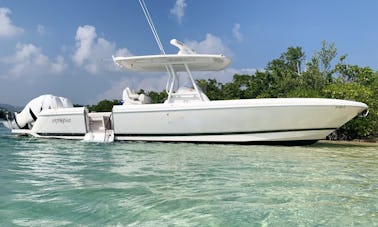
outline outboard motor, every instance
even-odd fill
[[[12,121],[12,128],[17,128],[22,129],[26,127],[27,125],[36,121],[40,112],[45,109],[53,109],[68,108],[73,107],[72,103],[66,98],[62,97],[59,97],[51,95],[42,95],[38,97],[31,100],[19,114],[15,113],[15,118],[13,123]]]
[[[60,101],[61,100],[63,107],[64,108],[69,108],[73,107],[73,106],[72,102],[68,99],[64,97],[59,97]]]

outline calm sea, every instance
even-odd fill
[[[338,145],[323,143],[302,147],[214,145],[147,143],[123,143],[101,144],[61,140],[48,140],[28,138],[17,138],[10,136],[5,128],[0,127],[0,226],[62,226],[83,225],[110,226],[115,225],[126,226],[378,226],[378,146]]]

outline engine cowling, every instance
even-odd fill
[[[15,113],[15,118],[14,122],[16,123],[12,127],[23,128],[29,124],[35,122],[37,119],[41,111],[45,109],[53,109],[68,108],[73,107],[72,103],[69,99],[52,95],[42,95],[38,97],[31,100],[24,108],[20,113]]]

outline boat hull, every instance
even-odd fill
[[[289,145],[294,144],[312,144],[316,142],[321,139],[323,139],[328,135],[334,130],[312,130],[307,131],[285,132],[254,133],[250,133],[241,135],[230,134],[220,135],[195,135],[197,136],[189,135],[161,136],[144,136],[116,135],[116,140],[123,141],[143,141],[166,142],[178,142],[201,143],[215,143],[226,144],[230,143],[235,144],[287,144]]]
[[[85,107],[77,107],[75,108],[49,109],[46,109],[41,112],[36,120],[33,125],[31,129],[13,129],[11,134],[20,135],[30,135],[35,137],[44,138],[74,139],[78,140],[83,139],[85,135],[88,130],[87,123],[87,116]]]
[[[117,106],[113,107],[114,130],[116,140],[149,141],[156,141],[173,142],[177,141],[188,142],[231,143],[262,143],[292,141],[316,141],[322,139],[363,111],[368,108],[365,104],[351,101],[328,99],[255,99],[249,100],[214,101],[185,104],[162,104],[139,106]]]
[[[368,108],[366,104],[352,101],[329,99],[303,99],[293,98],[291,99],[260,99],[217,101],[186,103],[131,105],[114,106],[112,113],[105,113],[111,122],[105,129],[114,131],[114,140],[125,141],[149,141],[174,142],[219,143],[259,144],[294,143],[312,143],[322,139]],[[16,134],[29,134],[33,136],[45,138],[84,139],[86,133],[90,132],[90,121],[85,108],[69,108],[57,110],[46,110],[42,111],[31,130],[12,130]]]

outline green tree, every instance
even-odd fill
[[[164,91],[159,92],[151,91],[146,94],[151,98],[151,103],[163,103],[167,98],[167,93]]]
[[[352,100],[364,102],[369,105],[373,97],[373,94],[370,88],[362,85],[355,82],[345,83],[340,82],[336,82],[327,86],[324,90],[324,94],[329,98]],[[349,140],[356,139],[360,139],[369,137],[373,134],[375,130],[378,125],[374,124],[371,124],[371,120],[376,117],[374,113],[370,113],[367,118],[356,118],[349,122],[340,129],[336,131],[336,135],[337,139]]]
[[[327,83],[328,85],[328,81],[321,72],[319,66],[319,61],[316,57],[312,57],[311,61],[306,64],[306,69],[301,75],[298,79],[300,84],[299,84],[298,88],[293,90],[290,94],[291,97],[321,97],[322,95],[322,90]]]
[[[253,75],[252,75],[248,86],[245,92],[247,97],[250,98],[259,98],[272,97],[272,89],[274,82],[274,81],[273,77],[271,73],[266,71],[262,72],[263,71],[258,71]]]
[[[111,112],[113,107],[113,105],[117,105],[119,104],[119,100],[112,100],[114,101],[106,100],[107,99],[99,101],[96,105],[88,106],[89,111],[94,112]]]
[[[353,139],[373,138],[377,136],[378,126],[378,102],[376,97],[377,91],[377,73],[375,73],[368,67],[360,67],[356,65],[350,65],[344,64],[345,57],[334,67],[335,78],[335,82],[325,87],[323,91],[326,97],[342,99],[353,100],[366,103],[369,107],[369,115],[365,118],[356,118],[349,122],[337,131],[336,134],[337,138],[350,140]]]
[[[301,67],[303,63],[305,55],[301,47],[289,47],[286,53],[281,54],[280,58],[274,60],[269,63],[266,69],[265,77],[269,78],[269,87],[263,95],[263,97],[287,97],[293,90],[297,90],[300,85]]]
[[[223,99],[223,96],[221,92],[221,83],[219,83],[215,80],[217,79],[209,79],[207,80],[201,79],[197,80],[196,81],[196,82],[199,87],[207,96],[210,100],[218,100]]]
[[[337,49],[334,43],[330,43],[330,44],[325,41],[322,41],[321,46],[322,44],[320,51],[318,51],[314,54],[314,58],[317,60],[313,63],[317,62],[318,64],[319,71],[328,82],[332,82],[332,77],[331,62],[333,61],[337,54]]]

